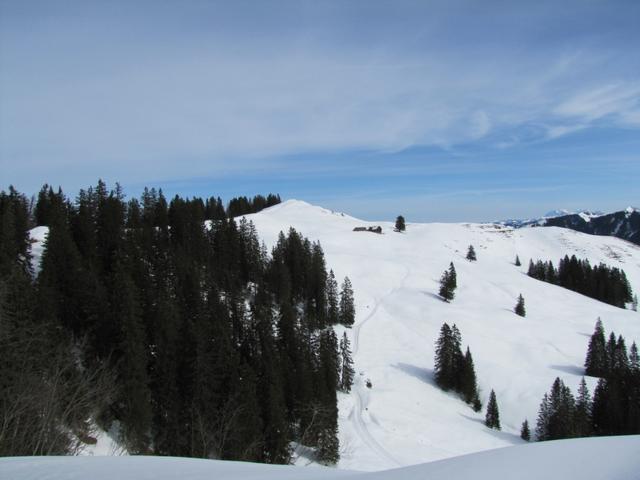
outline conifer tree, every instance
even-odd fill
[[[632,301],[632,305],[631,308],[632,310],[637,312],[638,310],[638,299],[637,294],[634,294]]]
[[[355,372],[353,368],[353,361],[351,356],[350,345],[346,332],[344,332],[340,344],[341,365],[340,384],[340,390],[346,393],[349,393],[353,384]]]
[[[612,360],[611,361],[611,374],[617,376],[623,377],[626,373],[629,367],[629,360],[627,352],[624,338],[620,335],[617,340]]]
[[[26,272],[31,272],[30,256],[30,242],[28,230],[30,226],[29,203],[25,196],[19,193],[11,186],[8,194],[3,191],[0,192],[0,275],[8,275],[12,270],[13,266],[18,265]]]
[[[449,269],[444,272],[441,278],[440,283],[440,287],[439,294],[446,302],[450,302],[454,298],[455,294],[455,290],[457,287],[457,276],[455,268],[451,261]]]
[[[530,259],[527,275],[533,278],[538,278],[537,273],[536,265],[534,263],[532,259]]]
[[[136,288],[122,263],[118,262],[111,281],[112,297],[110,303],[112,322],[119,327],[118,336],[120,347],[121,357],[117,358],[120,381],[122,386],[123,422],[124,427],[123,431],[125,444],[131,453],[142,453],[147,451],[150,439],[151,416],[149,382],[147,375],[147,359],[145,347],[145,334],[140,321],[139,305]]]
[[[487,410],[485,420],[485,425],[490,428],[498,430],[502,430],[501,429],[498,406],[497,402],[496,395],[492,388],[490,395],[489,401],[487,405]]]
[[[520,438],[528,442],[528,440],[529,442],[531,437],[529,425],[527,420],[526,418],[522,424],[520,434]]]
[[[596,386],[594,393],[592,407],[592,422],[593,430],[596,435],[605,435],[612,434],[611,421],[612,414],[619,416],[621,412],[617,411],[613,412],[610,399],[611,395],[611,386],[606,378],[600,378]]]
[[[525,317],[526,313],[525,306],[524,298],[523,298],[522,294],[519,294],[518,300],[516,305],[514,309],[514,312],[518,315],[522,317]]]
[[[608,339],[605,347],[606,355],[606,363],[607,367],[606,374],[608,376],[613,373],[614,367],[614,363],[616,356],[616,352],[618,345],[618,343],[614,332],[611,332]]]
[[[633,372],[637,375],[640,374],[640,358],[637,346],[634,341],[630,349],[629,358],[629,366],[632,372]]]
[[[536,441],[544,441],[549,440],[549,424],[551,415],[549,397],[547,393],[545,393],[541,402],[539,409],[536,425]]]
[[[326,292],[327,296],[327,319],[329,325],[334,325],[340,322],[340,316],[338,292],[338,285],[333,270],[330,270],[327,280]]]
[[[585,375],[592,376],[601,377],[605,375],[608,370],[608,363],[604,329],[599,317],[595,326],[594,332],[591,337],[589,344],[585,362]]]
[[[521,266],[521,262],[518,255],[516,255],[515,262],[515,266]]]
[[[574,421],[575,435],[577,437],[589,437],[592,433],[592,401],[584,378],[583,376],[578,389],[578,396],[576,400],[575,415]]]
[[[354,324],[355,314],[354,295],[351,282],[349,278],[345,277],[340,294],[339,315],[340,323],[348,327]]]
[[[444,390],[447,391],[455,387],[456,381],[456,375],[457,353],[455,347],[455,342],[453,333],[450,326],[445,321],[440,330],[440,335],[436,343],[435,354],[435,366],[434,371],[436,383]]]
[[[335,464],[339,458],[339,449],[337,417],[336,390],[339,386],[339,360],[338,343],[333,328],[328,328],[319,334],[319,357],[321,364],[317,372],[316,393],[317,397],[322,403],[322,409],[324,413],[320,416],[320,421],[316,427],[318,433],[316,454],[319,461],[325,464]]]
[[[462,371],[460,372],[461,378],[461,393],[466,403],[473,405],[474,410],[478,411],[481,409],[481,405],[478,392],[476,376],[472,356],[468,346],[462,362]]]
[[[398,232],[404,232],[406,228],[405,221],[404,217],[400,215],[396,218],[395,227],[395,231]]]
[[[325,465],[334,465],[338,462],[340,457],[339,452],[338,430],[337,421],[331,420],[328,425],[323,428],[319,433],[317,452],[317,458],[319,462]]]
[[[469,245],[468,250],[466,257],[467,260],[472,261],[476,261],[477,259],[476,253],[474,248],[473,245]]]
[[[553,383],[549,397],[549,417],[546,435],[546,440],[553,440],[574,437],[575,400],[570,390],[558,376]]]

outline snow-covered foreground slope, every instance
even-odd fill
[[[640,436],[583,439],[548,442],[493,450],[425,464],[382,472],[365,473],[327,468],[306,468],[165,457],[20,457],[0,459],[0,478],[15,480],[115,480],[285,480],[355,479],[360,480],[460,480],[474,479],[563,480],[574,478],[585,480],[635,480],[640,470]]]
[[[624,268],[633,288],[640,289],[640,247],[612,237],[598,237],[558,228],[537,228],[514,230],[487,224],[408,224],[406,233],[393,232],[393,224],[365,222],[298,201],[288,201],[249,217],[269,247],[275,243],[279,232],[291,226],[312,240],[319,240],[338,280],[348,275],[354,284],[357,312],[355,326],[347,331],[352,343],[357,377],[353,392],[339,397],[341,454],[340,468],[359,470],[379,470],[431,461],[488,449],[519,444],[519,428],[525,417],[534,424],[541,398],[558,375],[575,391],[581,378],[586,347],[597,317],[601,317],[607,330],[622,334],[630,345],[632,340],[640,341],[640,313],[616,308],[567,290],[529,278],[526,274],[529,258],[555,261],[567,254]],[[440,391],[433,383],[434,343],[443,322],[456,323],[473,354],[484,405],[492,388],[497,392],[503,432],[488,430],[483,424],[483,413],[475,413],[455,396]],[[439,278],[452,260],[459,274],[455,301],[447,305],[437,295]],[[525,319],[512,313],[519,292],[525,297],[527,312]],[[382,225],[383,235],[352,231],[355,226]],[[471,263],[464,259],[469,244],[474,245],[479,261]],[[517,253],[523,264],[520,268],[513,265]],[[373,388],[365,388],[366,378],[372,379]],[[596,379],[587,379],[592,392]]]

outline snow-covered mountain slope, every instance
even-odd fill
[[[548,391],[557,375],[575,391],[581,378],[587,344],[597,318],[601,317],[607,330],[622,334],[630,345],[632,340],[640,341],[640,313],[620,309],[526,276],[529,258],[558,261],[565,253],[623,268],[633,288],[640,289],[640,247],[616,238],[592,236],[561,228],[512,229],[490,224],[407,224],[406,233],[395,233],[391,222],[365,222],[293,199],[249,217],[255,224],[262,239],[272,247],[279,232],[291,226],[313,240],[321,241],[329,267],[333,268],[338,279],[349,276],[354,286],[357,311],[355,327],[346,330],[352,341],[357,379],[351,394],[339,396],[341,453],[340,468],[359,470],[379,470],[431,461],[493,448],[520,444],[519,427],[525,418],[534,424],[542,394]],[[496,391],[503,429],[502,433],[485,428],[482,413],[475,413],[454,395],[440,391],[433,382],[434,344],[443,322],[456,323],[462,332],[464,346],[471,346],[484,405],[492,388]],[[447,305],[437,295],[439,278],[452,260],[458,272],[458,287],[454,301]],[[512,312],[520,292],[526,300],[527,316],[523,319]],[[352,231],[354,227],[380,224],[384,234]],[[465,260],[468,245],[473,244],[479,260],[472,263]],[[596,379],[587,379],[592,392]],[[517,254],[523,266],[513,265]],[[366,388],[365,379],[371,379],[372,389]]]
[[[364,473],[334,469],[265,465],[246,463],[164,457],[19,457],[0,459],[0,477],[15,480],[84,480],[88,479],[97,480],[206,480],[213,479],[236,480],[300,480],[335,479],[382,480],[464,480],[472,478],[479,480],[500,479],[537,480],[542,477],[548,480],[565,480],[571,478],[586,480],[628,480],[637,478],[640,467],[640,436],[568,440],[527,445],[493,450],[425,464],[382,472]]]
[[[612,213],[606,215],[590,216],[583,214],[573,214],[547,219],[542,223],[546,226],[554,226],[568,228],[585,233],[597,235],[609,235],[628,240],[640,246],[640,211],[636,208],[628,206],[625,210]]]
[[[594,212],[587,210],[570,211],[565,209],[555,209],[546,213],[540,217],[525,219],[510,219],[494,222],[501,225],[519,228],[530,226],[544,226],[548,220],[560,217],[572,216],[576,215],[588,222],[592,219],[604,215],[602,212]]]

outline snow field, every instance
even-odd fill
[[[529,259],[551,260],[556,264],[566,254],[624,268],[633,288],[640,288],[640,247],[614,237],[597,237],[555,227],[513,229],[487,224],[407,224],[406,233],[395,233],[391,222],[367,222],[291,199],[247,218],[254,222],[261,238],[271,247],[276,243],[278,233],[293,227],[311,240],[321,242],[329,268],[333,269],[339,284],[346,275],[353,281],[356,304],[356,323],[348,332],[354,355],[356,381],[351,394],[339,394],[341,468],[359,470],[379,470],[432,461],[494,448],[520,444],[519,429],[525,417],[534,426],[540,400],[558,375],[575,391],[581,379],[588,340],[598,316],[602,318],[607,334],[612,330],[626,338],[629,347],[633,340],[640,341],[640,314],[614,307],[526,276]],[[496,390],[503,431],[497,432],[483,426],[484,412],[476,413],[454,395],[440,391],[433,383],[434,344],[443,321],[460,327],[464,347],[470,345],[484,405],[492,388]],[[453,260],[459,278],[454,302],[446,304],[437,296],[440,276]],[[523,293],[528,314],[524,319],[512,313],[519,293]],[[382,225],[383,235],[352,231],[355,226]],[[473,244],[479,261],[465,261],[468,245]],[[597,379],[586,379],[592,392]],[[521,268],[514,265],[516,254],[521,258]],[[374,386],[369,389],[364,385],[368,377]]]
[[[293,227],[311,240],[319,240],[339,283],[348,275],[353,283],[356,305],[356,321],[353,328],[335,327],[339,336],[346,330],[351,341],[356,377],[351,394],[339,394],[340,468],[354,470],[381,470],[431,461],[522,443],[519,437],[520,424],[526,417],[533,429],[540,400],[557,375],[575,392],[581,379],[587,345],[597,317],[601,317],[608,335],[612,330],[626,338],[628,348],[633,340],[640,343],[640,314],[614,307],[526,276],[529,259],[556,262],[566,254],[623,268],[636,293],[640,292],[640,247],[616,238],[592,236],[556,227],[511,229],[490,224],[408,224],[406,233],[395,233],[391,222],[367,222],[291,199],[247,218],[254,222],[260,236],[270,249],[275,243],[279,232]],[[464,348],[471,347],[483,404],[492,388],[496,391],[501,417],[502,433],[484,427],[484,412],[476,413],[453,394],[442,392],[433,382],[434,344],[443,321],[460,327]],[[440,276],[453,260],[459,281],[455,299],[448,305],[437,296]],[[37,272],[47,230],[44,226],[31,231],[33,263]],[[105,432],[87,453],[95,455],[113,454],[117,449]],[[525,297],[527,315],[524,319],[512,313],[519,293]],[[383,235],[352,231],[355,226],[382,225]],[[479,261],[470,263],[465,258],[468,246],[473,244]],[[587,378],[592,393],[597,379]],[[523,266],[513,265],[517,253]],[[367,379],[372,380],[371,390],[364,385]]]
[[[640,470],[640,436],[606,437],[546,442],[493,450],[425,464],[386,471],[369,473],[325,468],[308,468],[223,461],[162,457],[16,457],[0,458],[0,477],[13,480],[176,480],[208,480],[213,479],[236,480],[311,480],[332,479],[385,480],[466,480],[471,478],[479,480],[536,480],[543,478],[550,480],[563,480],[574,478],[585,480],[631,480],[637,478]]]

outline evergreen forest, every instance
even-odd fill
[[[330,465],[339,459],[336,390],[349,391],[353,377],[348,340],[338,341],[332,325],[353,323],[353,290],[348,277],[340,287],[327,267],[321,245],[310,241],[293,229],[281,234],[269,253],[251,222],[233,217],[279,203],[278,195],[234,198],[225,209],[220,198],[165,198],[161,190],[145,189],[140,199],[127,199],[118,184],[111,190],[101,180],[72,199],[46,185],[33,201],[11,188],[0,193],[0,413],[0,455],[74,454],[91,441],[96,427],[117,432],[121,443],[130,453],[289,463],[299,448]],[[33,268],[31,262],[29,229],[42,224],[49,228],[40,265]]]
[[[640,359],[635,341],[628,352],[624,337],[611,333],[607,341],[602,323],[599,318],[590,340],[585,361],[585,375],[599,377],[592,397],[583,377],[575,396],[560,378],[556,378],[549,393],[544,395],[539,409],[536,427],[536,437],[539,441],[591,436],[640,434]]]
[[[624,270],[603,264],[591,266],[588,260],[577,259],[574,254],[570,257],[566,256],[560,260],[557,269],[550,260],[546,263],[540,260],[534,263],[531,259],[529,266],[528,275],[533,278],[560,286],[598,300],[625,309],[626,303],[633,302],[632,290]]]

